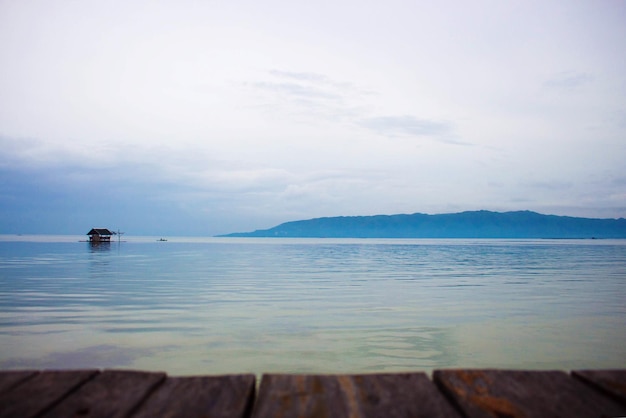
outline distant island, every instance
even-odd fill
[[[626,219],[603,219],[548,215],[527,211],[496,212],[481,210],[456,213],[430,215],[421,213],[389,215],[325,217],[284,223],[269,229],[219,235],[223,237],[281,237],[324,238],[544,238],[565,239],[588,238],[626,238]]]

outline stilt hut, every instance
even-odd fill
[[[92,228],[87,234],[89,237],[89,242],[95,243],[106,242],[110,242],[111,237],[114,233],[108,229],[104,228]]]

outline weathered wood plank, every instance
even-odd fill
[[[434,380],[457,404],[468,418],[489,417],[562,417],[567,418],[586,417],[626,416],[626,408],[561,371],[517,371],[495,370],[438,370],[433,373]]]
[[[46,371],[38,374],[27,381],[11,390],[0,395],[0,418],[14,418],[18,417],[23,418],[32,417],[43,412],[54,405],[78,387],[86,382],[99,372],[96,370],[80,371]]]
[[[585,370],[573,371],[572,375],[604,391],[622,402],[626,403],[626,369],[620,370]]]
[[[125,417],[144,400],[147,395],[166,378],[164,373],[112,370],[106,370],[82,386],[69,397],[45,413],[43,417],[72,417],[77,416],[94,418],[105,417]]]
[[[320,417],[318,418],[334,416],[338,418],[347,416],[348,411],[346,403],[341,395],[338,379],[333,376],[318,376],[266,374],[262,376],[259,392],[253,412],[253,417],[257,418]]]
[[[381,374],[346,376],[339,377],[343,391],[353,403],[358,406],[359,414],[354,416],[367,417],[387,417],[391,418],[410,417],[456,417],[460,416],[448,402],[425,373],[398,373],[396,374]]]
[[[332,417],[337,418],[348,417],[352,418],[363,417],[454,417],[459,415],[444,398],[424,373],[401,373],[395,374],[351,375],[338,376],[330,375],[263,375],[256,404],[253,413],[253,418],[294,417]]]
[[[25,371],[4,371],[0,372],[0,394],[9,390],[13,388],[19,384],[24,382],[29,378],[33,377],[38,373],[35,371]]]
[[[169,418],[186,418],[203,417],[226,418],[243,418],[249,416],[254,399],[255,377],[252,373],[247,375],[212,376],[170,377],[156,389],[133,416],[133,418],[152,418],[158,416],[165,416]]]

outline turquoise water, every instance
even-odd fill
[[[125,237],[125,242],[114,242],[94,247],[75,236],[0,236],[0,369],[112,367],[167,371],[171,374],[202,374],[282,372],[349,373],[418,370],[457,367],[549,368],[563,369],[624,367],[626,363],[626,240],[450,240],[169,238],[167,242],[158,242],[156,237]]]

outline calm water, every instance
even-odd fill
[[[85,237],[0,236],[0,369],[111,367],[167,371],[171,374],[213,374],[243,372],[359,372],[425,370],[456,367],[555,368],[560,369],[625,367],[626,363],[626,240],[388,240],[179,238],[157,243],[156,238],[126,237],[124,242],[93,247],[79,240]]]

